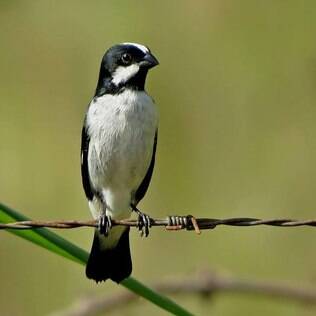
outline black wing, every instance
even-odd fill
[[[146,174],[142,182],[137,190],[135,194],[135,201],[137,205],[140,201],[145,195],[149,186],[153,172],[155,161],[155,156],[157,144],[157,140],[158,130],[156,132],[154,141],[153,150],[151,162]]]
[[[86,121],[87,120],[85,120],[82,131],[81,150],[81,168],[82,182],[86,197],[89,199],[87,200],[92,200],[94,196],[94,193],[91,184],[89,175],[88,164],[88,156],[89,148],[90,138],[87,132]]]

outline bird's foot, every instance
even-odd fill
[[[98,229],[101,235],[109,236],[108,235],[112,227],[112,222],[111,217],[105,214],[101,214],[103,215],[100,215],[98,225]]]
[[[138,214],[138,229],[140,232],[141,237],[145,236],[146,238],[149,234],[149,228],[150,228],[152,223],[152,219],[147,215],[140,211],[136,206],[132,205],[131,204],[132,209]]]

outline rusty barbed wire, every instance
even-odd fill
[[[232,218],[224,219],[202,218],[196,218],[190,214],[186,216],[169,216],[164,219],[151,219],[151,226],[165,226],[167,230],[175,231],[184,229],[189,230],[193,230],[199,234],[200,230],[213,229],[220,225],[244,227],[264,225],[266,226],[289,227],[307,226],[316,227],[316,219],[305,220],[285,219],[268,219],[268,220],[253,218]],[[20,221],[8,223],[0,223],[0,229],[30,229],[46,227],[48,228],[69,229],[83,227],[98,227],[98,220],[92,220],[85,221],[77,220],[68,220],[46,221]],[[130,219],[124,220],[112,220],[112,226],[121,225],[140,228],[140,224],[138,220]]]

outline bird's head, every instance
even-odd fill
[[[123,43],[114,46],[107,50],[102,60],[101,65],[99,78],[96,95],[100,95],[108,93],[114,94],[119,92],[126,88],[138,90],[144,90],[144,87],[147,73],[149,69],[154,67],[159,64],[158,60],[153,56],[148,48],[140,44],[132,43]]]

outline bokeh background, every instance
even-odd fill
[[[155,217],[190,213],[203,217],[237,217],[244,216],[264,218],[286,217],[306,219],[315,217],[316,163],[316,1],[129,1],[0,1],[0,32],[1,36],[0,65],[0,187],[1,201],[35,219],[89,219],[90,215],[81,185],[79,156],[81,127],[86,108],[94,92],[101,58],[105,50],[115,43],[129,41],[147,44],[160,61],[160,66],[151,71],[147,83],[147,90],[154,98],[160,109],[160,125],[156,167],[150,189],[141,205],[141,209]],[[153,228],[149,239],[140,239],[135,229],[130,233],[134,266],[133,276],[148,284],[169,277],[186,277],[208,267],[222,273],[249,279],[284,281],[299,285],[316,283],[315,231],[311,228],[288,229],[264,227],[244,228],[220,227],[199,236],[188,232],[169,233]],[[124,289],[111,282],[97,286],[85,278],[84,268],[3,231],[0,238],[0,297],[1,315],[45,315],[66,308],[82,295],[108,296]],[[199,297],[175,296],[175,300],[198,315],[315,315],[315,309],[290,302],[240,294],[218,294],[206,301]],[[160,315],[165,313],[143,299],[118,311],[112,315]],[[88,250],[94,233],[89,228],[57,232]]]

